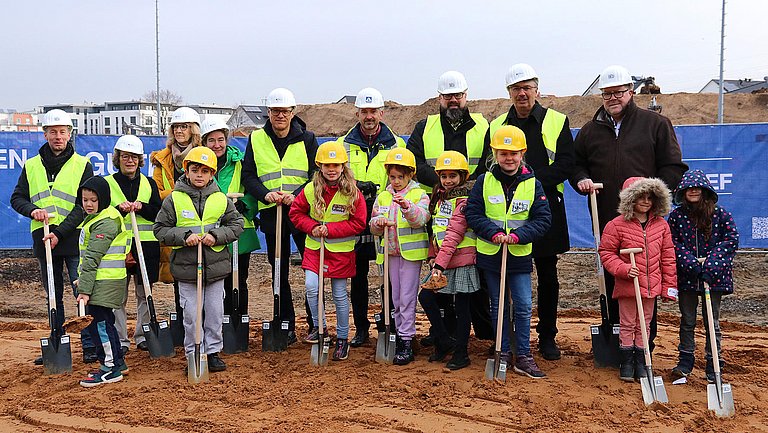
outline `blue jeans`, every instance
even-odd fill
[[[508,273],[506,280],[506,291],[511,294],[512,300],[517,352],[517,356],[525,356],[530,354],[530,323],[532,312],[532,286],[530,273]],[[500,273],[487,270],[483,272],[486,280],[491,300],[490,314],[495,329],[497,325],[500,282]],[[510,352],[509,325],[509,303],[505,301],[503,316],[501,351]]]
[[[79,295],[73,281],[78,279],[79,255],[58,256],[54,255],[52,259],[56,308],[56,321],[55,325],[58,327],[62,326],[64,322],[64,303],[63,299],[64,283],[64,266],[66,266],[74,298]],[[47,271],[47,265],[45,257],[37,257],[40,264],[42,285],[46,295],[48,290]],[[95,346],[92,342],[89,332],[83,331],[81,334],[81,341],[84,348],[92,348]],[[50,304],[47,309],[50,311]],[[77,308],[75,308],[76,313],[77,315]]]
[[[349,325],[350,305],[346,290],[347,282],[347,278],[332,278],[331,281],[333,299],[336,310],[337,321],[336,330],[338,339],[348,339]],[[306,297],[312,316],[314,326],[319,326],[318,304],[319,284],[319,276],[315,273],[305,269],[306,283]],[[324,295],[324,304],[327,304],[327,300]],[[327,322],[321,326],[327,327]],[[325,313],[322,318],[325,319]]]

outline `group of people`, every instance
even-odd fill
[[[355,100],[357,123],[341,138],[321,144],[295,112],[297,103],[291,90],[277,87],[267,98],[269,121],[248,136],[245,152],[229,144],[229,127],[182,106],[173,113],[166,147],[148,156],[155,169],[151,178],[140,173],[145,163],[143,143],[135,136],[119,137],[112,157],[116,173],[105,178],[94,176],[91,163],[72,148],[70,116],[58,109],[46,114],[43,124],[46,142],[24,167],[10,202],[17,212],[30,218],[34,249],[46,285],[45,241],[52,247],[58,327],[63,323],[63,270],[65,263],[77,300],[83,300],[94,320],[82,335],[84,362],[100,362],[100,366],[79,383],[89,387],[121,380],[128,369],[123,356],[129,349],[125,309],[130,275],[134,276],[138,324],[150,320],[134,244],[130,242],[131,213],[136,217],[150,282],[174,281],[176,312],[183,320],[185,353],[194,351],[197,302],[198,243],[203,245],[203,295],[202,353],[206,354],[210,371],[222,371],[222,319],[236,303],[247,311],[249,254],[260,247],[256,225],[265,235],[269,263],[280,290],[279,319],[288,323],[288,345],[297,342],[295,313],[288,273],[291,237],[301,255],[306,281],[307,344],[329,333],[318,306],[319,274],[330,279],[337,320],[332,360],[346,360],[350,349],[369,342],[368,279],[370,261],[388,262],[392,311],[396,332],[395,365],[413,362],[417,298],[430,321],[429,335],[421,340],[422,346],[434,346],[429,362],[445,361],[452,371],[469,366],[468,340],[472,326],[477,339],[500,339],[501,357],[519,373],[532,378],[546,377],[534,359],[530,345],[533,264],[537,272],[538,350],[546,361],[562,357],[557,343],[558,255],[570,249],[563,194],[566,180],[581,194],[595,193],[599,181],[598,217],[603,238],[599,252],[605,267],[611,320],[621,325],[621,379],[632,380],[642,367],[642,349],[632,279],[639,278],[652,350],[655,333],[656,297],[679,299],[681,315],[679,361],[672,373],[682,378],[693,371],[697,297],[706,282],[713,292],[713,314],[717,322],[721,294],[732,292],[731,263],[739,240],[731,215],[717,204],[717,194],[701,171],[687,171],[670,121],[660,114],[639,108],[633,101],[634,82],[625,67],[609,66],[598,78],[604,104],[573,140],[567,116],[537,102],[539,77],[529,64],[515,64],[504,80],[512,102],[510,110],[490,122],[467,108],[468,84],[461,72],[448,71],[438,79],[439,112],[417,123],[407,143],[384,124],[384,98],[375,88],[362,89]],[[446,284],[419,289],[423,262],[429,263],[429,279],[446,278]],[[233,302],[231,254],[239,255],[238,303]],[[635,267],[619,252],[620,248],[643,247]],[[504,305],[501,336],[495,333],[501,293],[513,301]],[[148,350],[139,325],[133,335],[137,348]],[[670,210],[671,190],[677,205],[667,224],[663,217]],[[707,377],[711,369],[711,348],[707,345]],[[355,335],[350,338],[350,299]],[[51,234],[43,236],[43,224],[50,224]],[[239,240],[236,253],[226,246]],[[244,195],[234,202],[226,194]],[[282,271],[274,272],[277,255]],[[499,290],[504,271],[506,288]]]

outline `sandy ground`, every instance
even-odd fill
[[[186,361],[180,351],[172,359],[150,360],[147,353],[133,349],[126,357],[131,371],[123,382],[86,391],[76,383],[90,368],[82,363],[79,338],[73,335],[73,374],[46,376],[30,362],[39,352],[39,338],[48,335],[44,295],[40,287],[36,261],[28,258],[0,258],[0,390],[0,431],[35,432],[86,432],[109,431],[143,432],[198,431],[223,432],[291,432],[305,430],[323,432],[476,432],[509,431],[609,432],[620,431],[669,432],[768,432],[768,325],[765,277],[768,265],[762,254],[739,255],[736,261],[736,293],[723,303],[725,380],[733,385],[737,414],[732,419],[719,419],[707,410],[706,381],[703,376],[703,332],[699,326],[696,368],[687,385],[673,386],[666,377],[676,361],[677,319],[675,304],[662,304],[654,363],[656,373],[664,376],[670,403],[648,407],[643,405],[639,384],[620,382],[616,370],[594,369],[588,325],[600,322],[595,308],[596,284],[592,271],[593,255],[568,253],[561,260],[561,314],[558,339],[563,351],[563,359],[552,362],[536,359],[549,377],[536,381],[510,372],[505,384],[485,381],[483,375],[489,342],[470,339],[471,367],[454,372],[426,361],[431,349],[421,349],[415,362],[405,367],[379,365],[374,360],[375,342],[351,351],[349,359],[320,368],[309,366],[310,346],[298,343],[282,353],[261,353],[260,321],[271,314],[270,278],[263,271],[269,269],[263,256],[253,256],[249,281],[252,328],[249,353],[225,356],[228,370],[211,374],[210,383],[189,385],[182,371]],[[156,291],[158,310],[165,313],[173,304],[171,286],[159,284]],[[303,278],[297,267],[291,268],[291,278],[296,299],[301,299]],[[417,333],[425,336],[428,324],[420,314]],[[376,290],[371,290],[371,313],[378,308]],[[371,288],[379,285],[374,266],[370,276]],[[336,321],[329,305],[329,323]]]

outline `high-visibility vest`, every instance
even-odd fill
[[[226,211],[228,199],[224,193],[216,192],[208,196],[204,205],[203,218],[199,216],[191,198],[186,193],[179,191],[173,191],[172,196],[177,220],[176,227],[188,227],[193,228],[193,233],[204,235],[214,228],[219,226],[221,218]],[[217,252],[223,250],[226,245],[215,245],[210,248]],[[174,249],[184,248],[182,246],[173,246]]]
[[[519,183],[514,193],[510,204],[507,208],[504,191],[501,184],[492,174],[488,173],[484,178],[483,189],[486,216],[490,219],[506,234],[513,233],[517,228],[521,227],[526,223],[535,194],[535,178],[531,177]],[[477,241],[477,253],[494,256],[500,249],[500,245],[479,237]],[[514,256],[526,256],[532,253],[532,243],[526,244],[508,244],[509,252]]]
[[[278,191],[293,192],[307,182],[309,165],[304,141],[302,140],[289,144],[281,161],[270,137],[269,137],[263,129],[252,132],[251,141],[257,175],[266,188],[271,192]],[[259,209],[261,210],[275,206],[275,203],[259,203]]]
[[[49,215],[49,225],[60,225],[69,214],[77,203],[77,194],[81,178],[89,160],[75,152],[61,168],[54,181],[49,184],[46,170],[39,155],[27,160],[25,164],[25,169],[29,190],[30,201],[38,207],[47,211]],[[30,233],[44,226],[43,222],[32,219],[30,225]]]
[[[542,123],[541,130],[544,145],[547,153],[548,159],[550,165],[554,163],[557,150],[557,141],[566,120],[566,115],[549,108],[546,113]],[[503,114],[492,121],[490,125],[490,136],[493,137],[494,132],[500,127],[507,124],[506,120],[509,113]],[[564,184],[560,183],[556,189],[562,194],[564,190]]]
[[[469,165],[469,175],[473,174],[480,162],[484,145],[484,138],[489,126],[488,121],[479,113],[470,113],[470,117],[474,120],[475,126],[466,133],[466,140],[467,158]],[[444,151],[444,135],[439,114],[428,115],[422,138],[424,146],[424,153],[426,161],[432,167],[436,166],[437,159]],[[425,191],[431,192],[432,186],[422,185]]]
[[[81,225],[81,231],[79,239],[79,270],[82,265],[82,260],[87,249],[90,238],[90,228],[97,222],[106,219],[110,219],[114,220],[119,224],[120,230],[117,235],[112,241],[109,247],[99,263],[96,274],[95,280],[117,280],[126,278],[127,274],[125,264],[126,257],[130,246],[130,232],[126,229],[122,216],[118,210],[112,206],[108,206],[92,219],[84,221]]]
[[[387,183],[388,178],[384,163],[388,154],[390,149],[380,149],[371,161],[369,162],[367,153],[361,149],[358,145],[344,141],[349,133],[336,140],[347,150],[349,158],[349,163],[356,180],[361,181],[368,181],[377,184],[380,191],[384,189]],[[399,136],[395,135],[395,147],[406,147],[405,141]]]
[[[439,206],[435,206],[435,212],[432,217],[432,231],[438,248],[442,246],[450,220],[456,208],[458,197],[447,200],[440,201]],[[469,247],[474,247],[476,243],[476,235],[472,229],[468,227],[463,239],[457,246],[458,249]]]
[[[245,189],[241,182],[242,166],[242,161],[236,161],[234,170],[233,175],[228,188],[227,193],[245,193]],[[253,221],[243,217],[244,221],[244,229],[255,228]]]
[[[348,202],[348,197],[337,191],[334,195],[331,201],[326,207],[324,215],[317,215],[317,212],[313,205],[315,198],[314,184],[310,182],[304,187],[304,193],[310,208],[310,217],[317,221],[322,223],[346,221],[350,218]],[[350,236],[341,238],[325,238],[325,247],[328,251],[340,253],[353,251],[355,246],[356,236]],[[319,250],[320,246],[320,238],[314,237],[308,233],[305,242],[305,247],[314,250]]]
[[[146,219],[137,213],[136,217],[139,233],[139,237],[142,242],[147,241],[157,241],[153,231],[153,222]],[[110,186],[111,202],[111,206],[116,207],[127,200],[119,185],[112,174],[104,178]],[[143,174],[139,173],[140,181],[139,189],[136,200],[143,203],[149,203],[152,189],[147,178]],[[132,234],[132,222],[129,213],[124,218],[124,222],[127,230]]]
[[[408,222],[400,211],[395,215],[398,243],[401,257],[407,260],[412,261],[425,260],[428,255],[429,241],[426,227],[411,228]],[[379,211],[383,214],[389,215],[393,196],[389,191],[385,190],[378,195]],[[420,188],[412,188],[404,197],[413,203],[418,203],[425,191]],[[384,259],[383,254],[384,243],[389,241],[383,237],[377,249],[377,263],[382,264]]]

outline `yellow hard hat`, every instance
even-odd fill
[[[465,156],[459,152],[455,151],[444,151],[437,159],[435,171],[446,170],[461,170],[469,172],[469,168],[467,160]]]
[[[504,125],[495,131],[491,140],[490,145],[493,149],[501,150],[520,151],[520,150],[525,151],[527,147],[525,135],[523,131],[517,127],[510,125]]]
[[[319,166],[322,164],[331,164],[335,163],[339,164],[343,164],[349,161],[347,153],[343,145],[336,141],[328,141],[323,143],[318,147],[315,158],[315,163]]]
[[[212,169],[214,172],[217,171],[217,158],[214,152],[206,146],[199,146],[190,150],[189,152],[183,161],[183,166],[185,173],[189,163],[198,163],[206,166]]]
[[[409,167],[414,170],[416,169],[415,158],[414,154],[409,150],[405,148],[401,147],[392,148],[388,153],[384,163],[385,167],[388,165],[398,165],[402,166]]]

